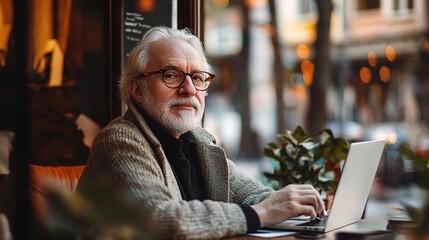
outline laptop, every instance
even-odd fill
[[[321,219],[311,221],[308,217],[303,216],[287,220],[278,224],[266,228],[268,229],[286,230],[297,231],[302,231],[318,233],[324,233],[356,222],[361,220],[372,186],[385,144],[385,140],[368,141],[352,143],[349,150],[331,207],[328,211],[328,216]]]

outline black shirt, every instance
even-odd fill
[[[172,136],[156,121],[140,108],[138,108],[143,117],[147,122],[149,127],[155,135],[161,144],[163,149],[170,164],[179,186],[183,200],[200,200],[202,201],[208,199],[205,182],[202,173],[197,154],[197,145],[195,137],[189,132],[184,133],[177,139]],[[260,221],[258,216],[254,210],[249,205],[239,204],[243,211],[246,217],[248,232],[256,231],[260,226]]]

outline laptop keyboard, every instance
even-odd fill
[[[317,218],[314,220],[310,221],[300,224],[296,225],[299,226],[324,226],[326,224],[327,218],[328,217],[323,217],[325,218]]]

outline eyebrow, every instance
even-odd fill
[[[168,69],[172,69],[179,70],[185,72],[184,70],[183,70],[179,67],[172,65],[167,65],[163,67],[162,70]],[[201,72],[201,71],[205,72],[207,70],[201,69],[203,70],[197,69],[195,70],[194,70],[188,73]]]
[[[174,69],[181,70],[179,67],[172,65],[167,65],[165,66],[161,69]]]

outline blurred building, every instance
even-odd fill
[[[375,126],[398,129],[406,126],[405,140],[414,145],[426,138],[429,128],[429,101],[425,93],[429,92],[429,84],[427,70],[429,50],[428,31],[428,16],[429,4],[423,0],[333,0],[334,7],[331,16],[330,34],[331,38],[331,68],[332,78],[329,85],[326,104],[328,113],[327,125],[337,133],[353,140],[372,138]],[[206,6],[205,31],[205,40],[207,52],[217,67],[217,79],[208,102],[207,116],[208,128],[220,129],[219,138],[225,140],[231,149],[238,149],[241,112],[234,108],[235,101],[234,96],[243,89],[231,72],[244,70],[237,69],[235,60],[243,46],[243,32],[245,23],[243,12],[235,1],[212,1]],[[276,0],[275,5],[278,37],[285,82],[283,100],[287,129],[303,124],[308,106],[308,86],[312,83],[314,67],[314,42],[316,38],[316,26],[318,18],[318,9],[314,0]],[[276,106],[273,64],[275,54],[270,39],[273,33],[269,8],[269,1],[244,1],[249,9],[248,25],[250,33],[249,78],[250,85],[251,125],[262,143],[273,140],[276,136]],[[384,137],[389,141],[396,141],[402,134],[387,132]]]
[[[422,58],[422,54],[427,53],[428,13],[428,2],[423,0],[378,0],[350,1],[334,0],[334,7],[331,20],[332,60],[332,82],[329,106],[330,120],[334,121],[357,122],[365,126],[376,123],[391,122],[405,122],[409,126],[421,125],[426,131],[428,119],[426,110],[428,103],[424,96],[423,92],[428,92],[425,74],[421,73],[428,61]],[[314,0],[301,0],[297,1],[277,1],[279,16],[279,31],[284,48],[286,58],[285,66],[295,66],[294,83],[299,84],[309,84],[303,65],[311,61],[312,45],[316,36],[317,7]],[[412,135],[421,132],[410,129]]]

